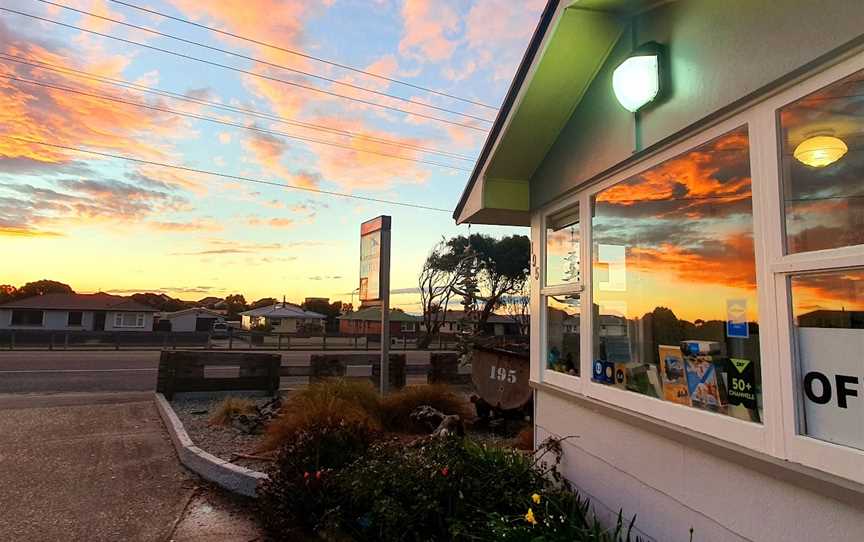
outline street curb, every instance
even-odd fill
[[[178,417],[162,393],[155,393],[155,400],[156,406],[162,420],[165,425],[180,460],[183,465],[203,478],[216,484],[232,492],[253,498],[257,496],[257,486],[263,480],[268,478],[266,474],[239,466],[217,457],[195,446]]]

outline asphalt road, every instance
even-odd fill
[[[155,390],[159,351],[122,351],[0,351],[0,394],[21,393],[109,392],[150,391]],[[314,352],[282,352],[283,365],[306,365]],[[407,351],[407,363],[420,365],[428,363],[430,353],[426,351]],[[283,387],[299,384],[297,378],[283,379]],[[325,353],[337,353],[329,350]]]

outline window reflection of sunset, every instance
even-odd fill
[[[795,253],[864,244],[864,186],[860,174],[864,167],[864,82],[864,70],[817,91],[784,107],[779,113],[782,142],[782,177],[788,252]],[[812,167],[799,162],[793,155],[794,149],[804,141],[817,135],[826,135],[841,139],[848,147],[848,153],[836,162],[824,167]]]
[[[748,139],[746,128],[741,128],[611,187],[597,195],[595,216],[593,220],[595,274],[606,272],[597,255],[599,245],[616,245],[625,247],[626,291],[610,291],[595,285],[595,303],[599,305],[601,313],[619,313],[624,306],[627,318],[637,318],[659,307],[668,307],[681,319],[726,320],[726,299],[747,299],[747,319],[756,320],[755,267],[752,227]]]

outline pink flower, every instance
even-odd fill
[[[316,471],[315,476],[316,480],[320,480],[322,474],[320,470],[318,471]]]
[[[308,472],[304,472],[303,476],[304,478],[304,480],[308,480],[310,475],[310,473]]]
[[[445,477],[447,477],[449,473],[449,471],[448,467],[444,467],[441,471],[441,474]]]

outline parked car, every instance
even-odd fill
[[[211,331],[211,337],[218,339],[225,339],[229,337],[229,325],[224,322],[218,321],[213,324]]]

